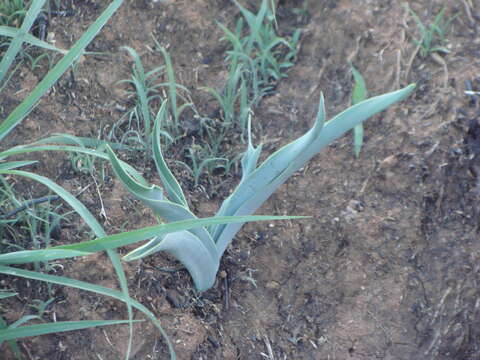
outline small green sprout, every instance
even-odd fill
[[[419,30],[421,36],[419,40],[414,39],[414,42],[421,48],[419,53],[422,58],[426,58],[431,54],[436,52],[445,53],[449,53],[449,50],[444,45],[446,42],[446,36],[451,24],[458,14],[452,16],[446,20],[444,18],[446,9],[445,7],[435,16],[434,20],[430,25],[426,26],[415,12],[406,3],[405,7],[410,13],[415,21]]]

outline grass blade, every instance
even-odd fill
[[[2,83],[3,79],[9,68],[12,63],[20,50],[23,42],[33,24],[41,10],[46,0],[34,0],[31,4],[30,8],[27,12],[21,27],[17,33],[15,38],[11,42],[8,49],[4,55],[0,64],[0,84]],[[2,134],[1,127],[0,128],[0,135]]]
[[[77,321],[55,322],[44,324],[39,324],[26,326],[22,326],[14,328],[0,329],[0,341],[12,340],[20,338],[63,332],[78,330],[100,326],[116,325],[121,324],[128,324],[129,320],[84,320],[82,321]],[[138,322],[138,320],[134,320],[133,322]]]
[[[16,296],[17,294],[18,293],[10,292],[0,292],[0,299],[4,299],[10,297]]]
[[[23,42],[24,42],[37,47],[57,52],[64,54],[67,53],[67,50],[61,49],[54,46],[49,43],[38,38],[28,33],[23,35]],[[21,35],[21,30],[14,27],[4,26],[0,26],[0,36],[10,37],[15,38]]]
[[[151,311],[135,300],[127,296],[122,292],[101,286],[61,276],[50,275],[37,272],[4,266],[0,265],[0,273],[8,275],[16,276],[34,280],[44,281],[49,283],[67,286],[114,298],[127,303],[131,306],[137,309],[147,316],[149,319],[159,330],[167,344],[170,354],[170,360],[176,360],[174,349],[166,333],[159,322]]]
[[[26,99],[24,99],[20,105],[16,107],[13,111],[0,125],[0,141],[17,125],[25,118],[41,98],[72,64],[84,51],[86,47],[93,39],[123,2],[123,0],[114,0],[80,38],[75,44],[44,78],[40,82]],[[17,52],[9,51],[16,41],[21,41],[21,37],[16,37],[12,42],[0,65],[0,81],[8,68],[5,64],[12,61]],[[44,0],[35,0],[31,8],[33,19],[30,20],[32,24],[41,8],[41,4],[43,7]],[[25,21],[22,28],[26,35],[31,26]]]

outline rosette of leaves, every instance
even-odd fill
[[[345,133],[375,114],[402,100],[411,93],[416,85],[410,85],[400,90],[368,99],[350,107],[327,122],[323,94],[320,98],[318,113],[312,128],[301,137],[283,147],[271,155],[259,166],[257,165],[261,151],[261,146],[253,147],[249,126],[247,149],[241,161],[243,174],[239,184],[235,190],[223,203],[216,215],[219,217],[252,215],[269,197],[284,182],[325,147]],[[190,273],[198,291],[204,291],[213,286],[219,267],[221,256],[244,223],[230,223],[186,230],[165,234],[160,234],[123,257],[127,261],[141,258],[159,251],[165,251],[180,261]],[[169,222],[196,219],[195,215],[190,210],[185,196],[178,182],[168,167],[163,156],[160,143],[161,122],[165,119],[167,102],[164,102],[157,114],[152,136],[153,156],[160,179],[164,189],[158,186],[149,184],[140,176],[119,160],[111,148],[107,147],[107,152],[115,172],[125,187],[141,202],[152,209],[155,214],[164,221]]]

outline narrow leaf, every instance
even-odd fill
[[[84,320],[82,321],[77,321],[55,322],[44,324],[40,324],[24,326],[14,328],[0,329],[0,341],[12,340],[22,338],[62,332],[78,330],[102,326],[124,324],[128,324],[129,320]],[[134,320],[131,322],[138,322],[138,320]]]

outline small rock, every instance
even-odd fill
[[[269,281],[266,285],[267,288],[269,289],[276,290],[280,288],[280,284],[278,282],[274,281]]]

